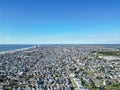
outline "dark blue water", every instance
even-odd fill
[[[13,50],[18,49],[30,47],[34,46],[35,45],[22,44],[0,44],[0,52],[3,51]]]

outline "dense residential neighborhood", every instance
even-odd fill
[[[99,52],[119,52],[119,50],[117,49],[112,48],[92,47],[82,47],[71,45],[65,46],[67,45],[47,45],[39,46],[39,45],[34,47],[18,50],[8,51],[0,53],[0,90],[105,90],[106,87],[110,85],[116,85],[120,84],[120,56],[110,55],[99,54]]]

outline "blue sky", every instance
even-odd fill
[[[0,44],[110,44],[108,43],[115,44],[120,44],[120,0],[0,0]]]

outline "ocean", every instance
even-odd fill
[[[35,45],[25,44],[0,44],[0,52],[5,51],[18,49],[30,47],[31,47]]]

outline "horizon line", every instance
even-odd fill
[[[22,44],[27,45],[89,45],[94,44],[92,45],[97,45],[110,44],[114,45],[114,43],[96,43],[97,44],[93,43],[86,43],[88,44],[83,43],[79,44],[78,42],[78,44],[74,43],[52,43],[48,44],[50,43],[37,44],[28,43],[30,44],[28,44],[24,43],[26,44],[22,43],[12,43],[4,44],[5,43],[1,44],[0,45],[21,45],[19,44],[24,45]],[[120,43],[115,43],[116,44],[120,44]]]

